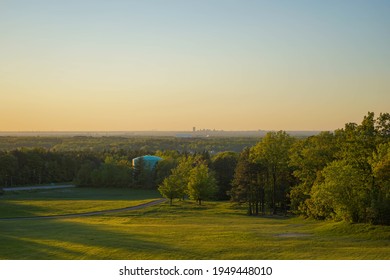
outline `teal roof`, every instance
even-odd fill
[[[133,160],[137,160],[142,158],[143,160],[148,161],[159,161],[163,159],[157,156],[149,155],[144,155],[146,156],[141,156],[133,159]]]
[[[149,166],[149,168],[154,168],[157,163],[161,160],[163,159],[157,156],[147,155],[144,156],[141,156],[133,159],[132,161],[132,165],[134,166],[137,165],[137,162],[142,159],[146,166]]]

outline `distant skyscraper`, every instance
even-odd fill
[[[196,132],[196,127],[193,127],[193,132]]]

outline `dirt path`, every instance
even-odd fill
[[[2,220],[26,220],[47,219],[53,219],[68,218],[81,217],[97,215],[105,214],[110,213],[115,213],[129,211],[137,210],[141,209],[155,205],[160,204],[166,201],[165,197],[160,199],[156,200],[145,203],[139,205],[123,208],[117,209],[113,209],[98,211],[81,213],[71,214],[56,215],[44,216],[21,217],[5,218],[0,218],[0,222]]]

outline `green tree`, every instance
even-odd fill
[[[159,185],[158,189],[162,196],[169,199],[170,201],[170,205],[172,205],[173,199],[177,198],[181,198],[184,196],[185,192],[187,185],[186,187],[185,181],[182,175],[182,174],[179,173],[177,169],[173,170],[172,174],[168,177],[164,179],[162,183]]]
[[[335,218],[355,222],[369,222],[381,224],[390,224],[390,204],[388,183],[390,178],[386,175],[390,172],[388,160],[388,149],[390,133],[390,114],[381,114],[376,118],[373,112],[368,112],[360,124],[352,123],[347,123],[344,128],[335,131],[334,138],[323,133],[319,135],[296,143],[290,152],[290,164],[294,169],[294,176],[299,179],[299,184],[292,189],[290,195],[293,204],[298,207],[299,212],[318,219]]]
[[[228,193],[232,187],[231,184],[234,176],[234,172],[237,164],[238,158],[237,153],[233,152],[222,152],[213,157],[212,160],[211,167],[215,174],[218,184],[218,190],[215,197],[219,200],[225,200],[229,199]]]
[[[289,151],[295,139],[293,138],[283,131],[267,133],[265,137],[251,149],[251,157],[253,161],[267,168],[267,178],[268,202],[274,214],[276,214],[278,206],[283,210],[286,211],[287,198],[286,196],[292,180],[291,173],[289,166]]]
[[[13,185],[13,180],[17,172],[18,166],[18,162],[16,157],[11,154],[7,152],[8,153],[0,154],[0,186],[2,186],[6,187],[10,185]]]
[[[177,160],[179,161],[170,158],[163,161],[159,162],[157,169],[158,174],[163,174],[168,172],[172,173],[168,177],[164,178],[159,185],[158,189],[162,195],[170,200],[170,206],[174,198],[184,198],[185,194],[188,193],[188,185],[190,180],[190,176],[192,169],[196,166],[201,163],[200,158],[191,156],[184,156]],[[161,167],[158,166],[162,163]],[[172,167],[176,165],[173,169]]]
[[[390,144],[389,142],[385,144],[381,144],[377,147],[377,151],[373,155],[371,162],[370,161],[373,171],[373,175],[375,179],[375,187],[374,191],[372,195],[371,206],[370,221],[376,224],[383,224],[390,225]]]
[[[91,176],[93,172],[97,167],[95,163],[89,160],[86,160],[81,164],[79,169],[74,180],[75,184],[79,185],[80,186],[92,186],[92,176]]]
[[[202,201],[203,200],[207,199],[216,193],[216,180],[214,176],[206,165],[202,163],[198,165],[191,169],[190,174],[187,191],[190,198],[196,200],[200,206]]]
[[[390,138],[390,113],[380,113],[379,117],[376,120],[375,129],[376,127],[377,135],[383,140],[380,142],[384,143],[388,142]]]
[[[364,118],[360,125],[353,123],[346,124],[344,129],[336,130],[336,135],[338,139],[340,150],[337,157],[341,160],[344,160],[355,169],[359,170],[359,174],[363,177],[365,182],[364,186],[371,205],[367,210],[366,220],[374,222],[377,221],[379,216],[382,216],[383,209],[386,209],[386,201],[382,201],[382,187],[377,183],[377,179],[374,173],[374,167],[373,162],[377,161],[373,158],[377,154],[378,156],[378,147],[382,144],[389,143],[390,114],[382,114],[376,119],[373,112],[369,112]]]
[[[366,220],[366,215],[369,204],[369,195],[366,187],[367,181],[364,175],[357,169],[344,160],[345,161],[334,161],[321,171],[325,181],[313,187],[311,200],[308,204],[312,206],[313,216],[325,218],[332,217],[334,213],[336,217],[353,222],[361,222]]]
[[[291,206],[296,213],[306,215],[307,213],[307,206],[305,201],[310,198],[310,191],[316,181],[321,180],[321,172],[324,167],[335,159],[336,154],[338,150],[333,132],[322,132],[318,135],[309,137],[295,142],[290,150],[289,155],[290,159],[289,166],[293,168],[293,176],[298,179],[298,184],[293,187],[290,192]]]
[[[378,143],[377,131],[375,125],[376,121],[373,113],[369,112],[367,116],[365,116],[360,126],[355,123],[347,123],[343,129],[336,130],[336,136],[338,141],[338,145],[340,149],[338,153],[338,158],[341,160],[346,160],[350,164],[361,171],[366,177],[372,177],[372,171],[369,160],[375,150]]]
[[[150,168],[145,162],[143,158],[140,158],[137,163],[134,167],[133,171],[134,177],[135,186],[138,188],[143,188],[148,189],[153,188],[157,185],[155,183],[156,173],[156,169],[154,168],[150,169]]]
[[[156,184],[159,185],[164,181],[164,179],[168,177],[172,172],[172,170],[176,168],[178,164],[178,160],[170,157],[166,157],[162,159],[164,160],[158,162],[156,166]]]
[[[259,179],[258,175],[259,169],[257,164],[250,160],[250,150],[245,148],[239,156],[237,164],[235,169],[234,176],[232,183],[232,187],[229,193],[232,201],[234,202],[243,203],[247,204],[247,211],[248,215],[255,215],[259,214],[259,204],[261,203],[261,208],[263,212],[264,208],[264,190],[262,186],[257,179]]]
[[[107,156],[104,163],[102,163],[98,169],[94,169],[91,175],[92,185],[99,187],[116,187],[120,188],[125,187],[132,187],[133,178],[132,169],[130,163],[126,160],[120,159],[118,160],[111,156]]]
[[[202,160],[198,157],[188,156],[187,156],[180,158],[178,166],[173,171],[180,175],[184,185],[188,187],[189,179],[190,181],[191,170],[195,167],[200,164],[202,164]]]

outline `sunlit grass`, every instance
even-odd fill
[[[390,259],[390,227],[385,227],[339,222],[306,220],[298,217],[250,217],[245,215],[245,209],[236,208],[228,202],[206,202],[201,206],[189,201],[177,202],[171,207],[166,203],[140,210],[98,216],[61,219],[17,221],[0,221],[0,258],[5,259]]]

